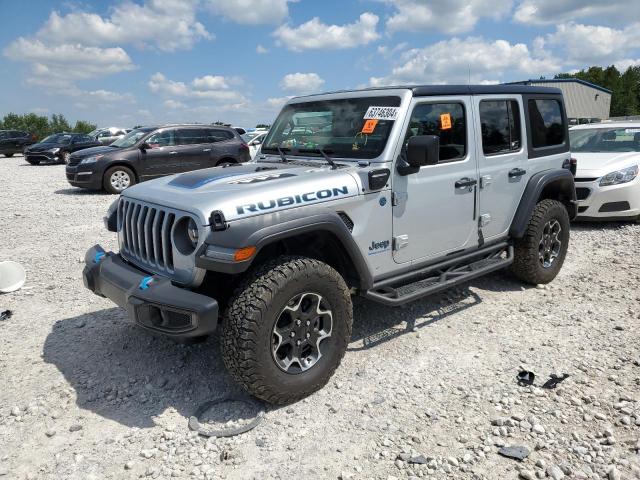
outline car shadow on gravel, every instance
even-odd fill
[[[54,191],[55,194],[64,195],[74,195],[78,196],[97,195],[103,196],[108,194],[106,192],[97,190],[92,190],[81,188],[77,188],[69,188],[61,189]]]
[[[130,427],[149,428],[156,424],[155,418],[171,407],[184,418],[184,427],[187,428],[188,418],[205,402],[221,398],[248,398],[227,373],[222,361],[216,335],[199,344],[182,345],[161,337],[156,337],[130,323],[122,309],[111,308],[61,320],[55,323],[44,344],[43,359],[57,368],[76,393],[76,403],[81,408]],[[242,422],[246,419],[246,409],[219,413],[229,420]]]
[[[467,285],[419,300],[401,307],[389,307],[359,298],[354,298],[354,322],[350,346],[347,351],[360,351],[373,348],[402,335],[416,331],[443,320],[450,316],[482,303],[481,297],[474,292]]]

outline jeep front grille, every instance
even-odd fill
[[[120,248],[122,253],[131,260],[149,267],[156,272],[174,274],[174,268],[173,247],[171,234],[172,228],[176,221],[176,213],[158,207],[121,198],[118,207],[118,226],[121,241]]]

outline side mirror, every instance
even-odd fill
[[[406,156],[407,162],[411,167],[418,168],[422,166],[434,165],[439,162],[439,137],[434,135],[422,135],[418,136],[410,137],[407,147]]]

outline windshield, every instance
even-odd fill
[[[569,130],[571,146],[571,151],[578,152],[640,152],[640,127],[628,128],[619,128],[601,128],[573,129]]]
[[[293,156],[302,155],[323,156],[317,149],[322,149],[332,157],[343,158],[360,158],[371,159],[379,156],[385,148],[390,132],[396,118],[401,100],[395,96],[381,97],[379,96],[298,103],[285,106],[263,143],[262,153],[278,154],[278,148]]]
[[[112,143],[111,146],[121,148],[128,148],[133,146],[143,137],[150,132],[154,130],[153,128],[143,128],[134,130]]]
[[[98,129],[96,129],[92,131],[87,134],[88,135],[92,137],[94,137],[102,130]]]
[[[54,134],[47,137],[43,140],[42,139],[41,143],[47,143],[66,144],[70,143],[71,139],[72,136],[68,134]]]

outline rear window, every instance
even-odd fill
[[[210,131],[210,137],[212,138],[212,142],[224,141],[229,140],[235,138],[235,136],[231,131],[225,130],[213,129],[211,130]]]
[[[562,145],[565,141],[565,127],[563,123],[562,109],[559,101],[552,99],[530,99],[528,104],[532,142],[533,148],[541,148]]]

